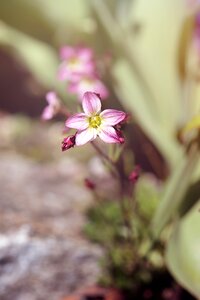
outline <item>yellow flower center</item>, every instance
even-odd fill
[[[99,115],[95,115],[97,116],[89,117],[89,126],[93,128],[98,128],[101,124],[102,120],[100,116]]]
[[[68,64],[72,67],[74,67],[78,65],[79,63],[79,59],[77,57],[73,57],[69,59]]]

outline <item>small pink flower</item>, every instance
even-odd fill
[[[75,146],[75,135],[70,135],[72,136],[69,136],[65,138],[64,139],[62,142],[62,151],[65,151]]]
[[[41,119],[42,118],[44,120],[49,120],[51,119],[59,112],[60,108],[60,101],[55,92],[51,91],[46,94],[46,100],[48,103],[48,104],[44,109],[42,113]]]
[[[103,82],[99,80],[97,76],[93,75],[84,75],[78,80],[69,84],[68,88],[69,92],[73,93],[78,95],[80,101],[82,101],[82,98],[85,92],[88,91],[92,91],[98,94],[100,94],[102,99],[104,99],[108,97],[109,95],[108,89],[106,87],[103,83]]]
[[[101,102],[99,97],[96,93],[90,92],[85,92],[83,98],[82,105],[84,113],[78,113],[68,118],[66,122],[66,127],[73,128],[78,130],[76,134],[75,144],[78,146],[85,144],[95,139],[98,135],[104,142],[109,143],[121,143],[122,139],[118,132],[114,127],[116,125],[126,118],[126,113],[118,110],[111,109],[107,109],[101,112]]]
[[[80,75],[87,74],[91,74],[93,73],[95,69],[95,65],[93,61],[93,53],[91,49],[87,48],[73,47],[65,46],[61,48],[60,52],[60,56],[62,60],[62,62],[59,68],[58,73],[58,79],[62,81],[69,80],[69,81],[73,81],[77,79]]]

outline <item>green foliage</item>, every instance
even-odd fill
[[[164,227],[168,224],[171,219],[177,212],[177,211],[184,201],[185,196],[189,187],[191,183],[191,174],[193,174],[199,159],[199,152],[197,147],[194,147],[191,152],[187,159],[182,161],[180,165],[178,165],[176,170],[170,177],[166,186],[165,192],[162,198],[162,201],[155,214],[152,223],[152,231],[156,239]]]
[[[200,229],[200,217],[199,208],[200,202],[194,208],[179,221],[177,223],[174,229],[170,240],[167,247],[166,258],[167,264],[169,269],[177,280],[188,290],[196,297],[199,299],[200,295],[200,241],[199,237]]]
[[[92,241],[96,242],[101,243],[104,245],[108,245],[114,241],[120,241],[123,235],[122,230],[123,224],[121,211],[117,202],[102,202],[102,204],[100,204],[92,208],[88,211],[88,217],[89,221],[85,227],[85,231],[88,236]]]
[[[105,254],[101,261],[101,264],[103,268],[103,274],[100,280],[101,283],[105,285],[112,285],[129,291],[137,288],[139,284],[150,282],[152,271],[158,267],[158,261],[155,255],[149,258],[149,262],[147,263],[139,246],[139,244],[142,240],[146,241],[147,233],[147,229],[139,214],[140,214],[146,217],[146,223],[148,218],[147,211],[144,207],[145,197],[150,201],[156,198],[155,191],[150,184],[147,184],[148,180],[146,180],[146,186],[143,182],[138,189],[138,195],[144,201],[142,205],[138,207],[138,215],[133,213],[132,222],[131,236],[129,235],[129,231],[124,222],[121,208],[118,202],[108,201],[99,203],[89,210],[87,215],[88,217],[88,221],[85,227],[85,233],[92,241],[100,244],[104,248]],[[148,193],[146,193],[148,189],[152,191],[152,197],[149,197]],[[144,193],[142,193],[142,185],[144,185]]]
[[[140,178],[140,179],[136,187],[137,203],[139,211],[139,213],[149,221],[150,221],[154,214],[159,204],[161,195],[162,195],[162,184],[154,177],[150,175],[145,175]]]
[[[198,180],[192,184],[187,191],[186,195],[185,196],[183,202],[182,200],[182,205],[180,206],[179,213],[181,217],[185,215],[189,210],[193,208],[193,207],[200,199],[200,180]]]

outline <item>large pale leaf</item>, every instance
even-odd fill
[[[119,60],[115,66],[114,71],[115,78],[117,79],[117,86],[116,91],[117,91],[122,102],[128,111],[131,111],[135,119],[145,131],[161,152],[165,158],[172,167],[177,163],[177,159],[180,158],[184,159],[181,147],[179,146],[177,142],[174,138],[158,121],[156,112],[154,109],[154,104],[148,100],[148,92],[141,88],[136,75],[132,73],[131,69],[126,60]]]
[[[42,0],[44,1],[36,0],[33,1],[21,0],[4,1],[0,1],[0,18],[7,24],[20,31],[40,40],[47,41],[51,43],[55,43],[55,39],[64,40],[73,34],[73,31],[76,27],[76,31],[83,31],[88,24],[86,18],[88,11],[88,6],[87,1],[75,0],[71,1],[61,0],[56,1],[54,0]]]
[[[148,101],[151,102],[156,113],[157,123],[173,135],[182,112],[182,96],[179,76],[177,71],[178,65],[178,58],[177,56],[179,48],[181,35],[186,16],[184,1],[176,0],[152,0],[150,5],[147,0],[139,0],[133,7],[130,21],[132,25],[139,24],[141,28],[139,33],[131,38],[131,50],[144,77],[151,89],[153,97],[149,97]]]
[[[188,212],[200,199],[200,180],[198,180],[192,184],[189,188],[183,200],[179,210],[179,214],[182,216]]]
[[[200,218],[199,207],[200,203],[198,203],[191,212],[178,222],[173,232],[167,247],[166,258],[167,264],[169,269],[174,276],[180,284],[193,294],[195,297],[200,298]]]
[[[199,152],[196,147],[192,149],[188,158],[177,162],[177,167],[176,169],[169,179],[163,196],[160,204],[156,212],[152,222],[152,229],[155,239],[157,238],[164,227],[176,213],[177,210],[184,201],[186,193],[191,183],[193,176],[195,170],[199,160]]]
[[[123,29],[110,11],[106,1],[101,1],[95,0],[91,2],[103,26],[113,43],[113,48],[117,50],[117,54],[119,58],[114,68],[113,73],[117,81],[117,88],[122,104],[131,110],[137,120],[167,159],[171,166],[175,166],[177,159],[181,154],[180,148],[176,142],[175,138],[175,134],[181,115],[182,99],[181,84],[178,72],[178,60],[177,56],[183,25],[186,17],[183,3],[180,1],[151,0],[151,5],[145,0],[141,0],[136,2],[132,1],[133,5],[133,9],[128,16],[129,22]],[[139,29],[137,34],[134,29],[138,26]],[[176,10],[176,14],[171,13]]]

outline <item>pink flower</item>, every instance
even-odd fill
[[[91,74],[93,73],[95,69],[95,65],[93,61],[93,53],[91,49],[87,48],[73,47],[65,46],[61,48],[60,52],[60,56],[62,60],[62,62],[59,68],[58,73],[58,79],[62,81],[65,80],[75,81],[80,75],[87,74]]]
[[[83,96],[86,91],[92,91],[98,94],[100,94],[102,99],[103,99],[107,98],[109,94],[108,90],[101,80],[99,80],[97,76],[93,75],[84,75],[78,80],[74,82],[70,83],[68,88],[69,90],[69,92],[74,93],[78,95],[80,101],[81,101]]]
[[[44,120],[49,120],[51,119],[59,112],[60,108],[60,101],[55,92],[51,91],[46,94],[46,100],[48,103],[48,104],[44,109],[42,113],[41,119],[42,118]]]
[[[98,135],[104,142],[109,143],[121,143],[122,138],[113,126],[117,125],[119,123],[126,118],[126,113],[116,110],[111,109],[107,109],[101,112],[101,102],[99,97],[96,93],[90,92],[86,92],[83,97],[82,105],[84,113],[78,113],[68,118],[66,122],[66,127],[77,129],[77,131],[75,140],[75,144],[78,146],[85,144],[95,139]]]
[[[75,146],[75,135],[70,135],[72,136],[69,136],[65,138],[64,139],[62,142],[62,151],[65,151]]]

